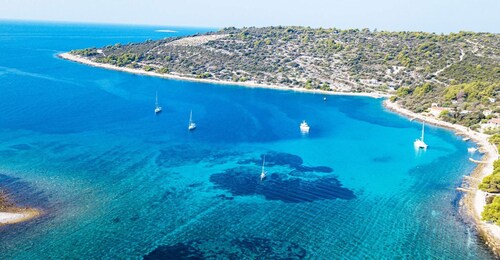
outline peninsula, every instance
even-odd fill
[[[61,57],[93,65],[151,75],[252,86],[269,87],[309,91],[377,94],[385,96],[394,95],[392,100],[415,112],[422,112],[438,106],[441,119],[451,123],[459,123],[468,127],[479,128],[481,123],[498,115],[500,104],[499,92],[500,86],[500,34],[463,32],[443,35],[423,32],[392,32],[363,30],[317,29],[305,27],[224,28],[218,31],[195,36],[173,37],[154,41],[150,40],[142,43],[118,44],[103,47],[71,51]]]

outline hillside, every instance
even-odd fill
[[[419,112],[429,109],[432,104],[448,108],[440,119],[474,126],[500,113],[500,34],[462,32],[443,35],[420,32],[381,32],[367,30],[314,29],[303,27],[275,27],[253,28],[227,28],[207,34],[130,44],[118,44],[106,47],[72,51],[72,54],[84,57],[96,62],[188,77],[237,82],[249,82],[295,88],[302,88],[346,92],[377,92],[398,94],[393,98],[409,109]],[[487,117],[483,111],[491,111]]]

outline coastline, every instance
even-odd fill
[[[485,164],[479,163],[471,174],[470,172],[470,178],[464,178],[463,182],[467,182],[470,188],[470,192],[466,192],[460,203],[466,214],[472,217],[480,235],[495,254],[500,255],[500,227],[498,226],[481,220],[481,216],[485,203],[486,193],[476,188],[484,177],[492,173],[493,167],[493,163],[498,157],[498,153],[496,148],[488,142],[488,136],[471,130],[464,126],[448,123],[426,115],[418,114],[403,108],[396,103],[386,99],[383,103],[385,107],[389,110],[404,116],[421,120],[431,124],[449,129],[457,133],[468,137],[477,144],[480,149],[484,154],[482,160]],[[115,66],[110,64],[98,63],[85,58],[67,53],[63,53],[56,55],[63,59],[91,66],[136,74],[150,76],[172,79],[226,85],[234,85],[255,88],[264,88],[277,90],[294,91],[327,95],[337,95],[360,96],[375,98],[387,98],[392,95],[381,93],[336,92],[312,89],[296,88],[290,88],[281,86],[261,84],[253,82],[237,82],[209,79],[201,79],[185,76],[173,74],[163,74],[136,69]]]
[[[376,92],[372,93],[358,92],[343,92],[327,91],[315,89],[295,88],[290,88],[281,86],[262,84],[254,82],[238,82],[209,79],[201,79],[189,77],[181,75],[171,74],[164,74],[136,69],[95,62],[85,58],[71,54],[68,52],[57,54],[57,56],[63,59],[91,66],[96,67],[119,71],[142,75],[165,78],[178,80],[198,82],[226,85],[233,85],[254,88],[261,88],[286,91],[293,91],[311,93],[329,95],[361,96],[375,98],[387,98],[391,96],[390,94],[380,93]]]
[[[471,178],[464,178],[463,182],[467,182],[470,188],[470,192],[466,192],[460,203],[464,208],[467,214],[473,219],[478,231],[480,235],[495,254],[500,255],[500,226],[481,220],[481,214],[484,208],[487,194],[477,188],[482,179],[493,172],[493,163],[498,157],[497,148],[488,142],[488,136],[471,130],[464,126],[449,123],[426,115],[418,114],[403,108],[396,103],[386,100],[382,103],[389,110],[408,117],[418,119],[427,123],[449,129],[457,133],[468,137],[477,144],[480,149],[484,154],[481,161],[487,163],[479,163],[470,175]]]
[[[33,219],[34,218],[40,215],[39,211],[35,209],[12,209],[7,212],[0,212],[0,226],[18,223]]]
[[[40,215],[41,213],[39,210],[31,208],[19,208],[14,206],[14,204],[8,201],[6,196],[2,193],[0,193],[0,227],[4,225],[13,224],[23,222],[34,218]]]

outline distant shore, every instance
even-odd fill
[[[95,62],[86,58],[67,53],[58,54],[59,57],[68,60],[92,66],[97,67],[120,71],[136,74],[173,79],[188,81],[200,82],[216,84],[230,85],[234,85],[255,88],[264,88],[277,90],[281,90],[302,92],[329,95],[363,96],[375,98],[386,98],[390,96],[389,94],[381,93],[350,92],[341,92],[320,90],[316,89],[294,88],[272,85],[262,84],[254,82],[238,82],[209,79],[201,79],[175,74],[163,74],[131,68],[117,66],[109,64]]]
[[[384,102],[384,106],[390,110],[402,115],[412,118],[418,119],[434,125],[450,129],[457,133],[468,137],[476,143],[484,154],[482,161],[488,162],[484,164],[478,164],[470,176],[476,181],[468,180],[471,192],[465,194],[461,202],[465,207],[467,214],[473,218],[481,235],[496,254],[500,254],[500,227],[481,220],[481,215],[485,202],[486,194],[476,188],[484,177],[492,173],[493,163],[498,157],[497,149],[487,141],[488,136],[471,130],[464,126],[453,124],[439,120],[435,118],[412,112],[387,99]],[[143,75],[182,80],[229,85],[235,85],[256,88],[265,88],[269,89],[293,91],[331,95],[363,96],[375,98],[389,98],[390,94],[380,93],[337,92],[312,89],[296,88],[261,84],[253,82],[237,82],[208,79],[199,79],[180,75],[168,74],[162,74],[154,72],[148,72],[141,69],[135,69],[115,66],[108,64],[98,63],[85,58],[73,55],[69,53],[63,53],[58,56],[64,59],[92,66],[97,67]]]
[[[417,119],[438,126],[450,129],[459,134],[467,137],[479,145],[478,150],[484,153],[482,161],[486,163],[479,163],[471,174],[471,179],[463,180],[469,183],[470,192],[467,192],[461,201],[461,205],[464,205],[468,215],[472,217],[477,226],[479,232],[485,240],[486,244],[498,255],[500,255],[500,227],[494,224],[488,223],[481,219],[481,214],[485,205],[486,193],[477,188],[482,179],[493,172],[493,163],[498,157],[497,148],[488,142],[488,136],[469,129],[467,127],[442,121],[435,118],[415,113],[403,108],[395,103],[385,99],[384,106],[390,110],[408,117]]]

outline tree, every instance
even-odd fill
[[[401,87],[397,89],[396,94],[399,97],[403,97],[407,95],[411,92],[409,87]]]
[[[497,146],[498,151],[500,152],[500,134],[495,134],[493,135],[488,139],[490,143],[491,143]],[[500,166],[499,167],[500,169]]]
[[[422,96],[426,93],[430,92],[432,90],[432,86],[428,83],[426,83],[422,85],[418,87],[417,86],[413,92],[413,93],[418,96]]]
[[[485,206],[483,211],[481,215],[482,215],[482,219],[486,221],[490,221],[498,225],[500,224],[500,197],[496,196],[491,203]]]

